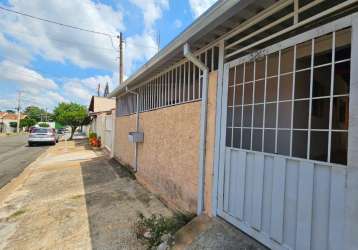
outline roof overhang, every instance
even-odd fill
[[[113,90],[109,95],[109,97],[114,97],[126,92],[127,89],[134,89],[138,84],[142,83],[151,77],[162,71],[183,58],[183,48],[184,44],[188,43],[194,52],[198,49],[204,47],[213,42],[231,30],[244,20],[251,18],[253,16],[259,11],[266,8],[276,2],[278,0],[263,0],[259,1],[251,0],[232,0],[228,1],[220,0],[210,8],[172,41],[155,55],[136,72],[132,75],[122,84]]]
[[[88,109],[89,113],[98,113],[111,112],[115,107],[116,103],[114,98],[110,98],[98,96],[92,96],[91,99]]]
[[[90,104],[88,110],[91,112],[95,111],[94,110],[94,96],[92,96],[91,99]]]

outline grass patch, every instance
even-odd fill
[[[137,239],[141,240],[147,245],[147,249],[151,249],[158,246],[163,242],[169,240],[175,233],[177,231],[191,220],[195,216],[191,214],[184,214],[179,212],[174,214],[174,216],[170,217],[166,217],[159,215],[154,214],[147,218],[143,214],[139,213],[139,217],[134,226]]]
[[[78,199],[82,197],[82,195],[75,195],[70,198],[72,199]]]
[[[14,213],[9,216],[9,219],[14,219],[24,214],[24,212],[25,214],[27,210],[25,209],[21,209],[19,210],[18,210]]]

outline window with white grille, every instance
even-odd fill
[[[349,110],[350,63],[351,51],[351,29],[349,28],[325,35],[238,65],[229,69],[228,88],[226,146],[231,147],[277,154],[347,165],[347,157],[348,124]]]
[[[203,72],[191,62],[185,60],[185,61],[169,67],[166,71],[161,73],[149,80],[142,86],[134,90],[139,93],[139,111],[142,112],[154,110],[160,108],[186,103],[200,100],[202,95],[202,76]],[[117,99],[117,116],[121,116],[133,114],[136,110],[136,95],[129,93],[118,98]],[[196,56],[208,67],[210,72],[218,69],[218,63],[219,51],[218,47],[214,46],[201,52]]]

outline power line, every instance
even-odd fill
[[[71,44],[79,45],[88,47],[96,49],[105,50],[109,51],[107,52],[109,53],[113,53],[114,49],[115,48],[102,47],[96,46],[86,43],[79,42],[75,41],[65,40],[54,38],[50,36],[47,34],[46,38],[47,38],[50,40],[52,40],[60,43]],[[30,37],[36,37],[36,35],[32,35],[24,32],[12,31],[4,31],[4,33],[13,34],[19,34],[24,35]]]
[[[95,34],[100,35],[106,36],[110,39],[112,47],[115,49],[115,47],[113,43],[112,37],[116,37],[117,36],[108,33],[92,30],[75,26],[62,23],[39,17],[22,12],[17,11],[13,10],[0,6],[0,10],[1,9],[8,12],[24,16],[37,20],[65,27],[78,30]]]
[[[75,26],[66,24],[51,20],[35,16],[22,12],[17,11],[2,7],[1,5],[0,8],[0,9],[13,13],[21,15],[34,19],[50,23],[58,25],[69,28],[80,30],[86,32],[88,32],[101,35],[112,37],[116,37],[117,36],[108,33],[92,30]]]
[[[19,126],[21,115],[21,91],[18,91],[17,102],[17,130],[16,130],[19,135],[20,130],[19,132],[19,130],[20,126]]]
[[[117,36],[112,34],[98,31],[88,29],[62,23],[39,17],[25,13],[13,10],[0,6],[0,9],[16,14],[21,15],[34,19],[41,21],[47,22],[52,24],[59,25],[63,27],[65,27],[82,31],[92,33],[99,35],[103,35],[109,37],[111,42],[111,44],[114,50],[116,50],[115,46],[114,46],[112,38]],[[134,42],[130,42],[130,44],[136,45],[140,47],[150,48],[154,48],[157,49],[157,48],[153,46],[149,46],[141,44],[136,43]],[[105,49],[110,49],[108,48],[102,48]],[[56,39],[51,39],[54,40]]]
[[[74,29],[99,35],[102,35],[107,37],[110,39],[111,45],[116,52],[117,50],[115,47],[113,42],[112,37],[115,37],[120,38],[120,44],[119,48],[120,58],[119,57],[120,63],[119,62],[120,68],[120,75],[123,75],[123,50],[122,46],[123,42],[123,37],[121,32],[119,36],[115,36],[111,34],[94,30],[89,29],[76,26],[62,23],[55,21],[36,16],[29,14],[23,12],[17,11],[0,6],[0,9],[11,13],[20,15],[37,20],[45,22],[52,24],[59,25],[59,26]],[[156,49],[155,47],[137,44],[137,46],[139,46],[149,48]],[[94,46],[88,45],[92,47]],[[122,79],[122,77],[119,78]],[[159,50],[159,45],[158,48]]]

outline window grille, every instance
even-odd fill
[[[202,76],[203,72],[191,62],[186,60],[178,64],[171,67],[166,71],[149,80],[146,84],[136,89],[139,94],[139,108],[140,112],[143,112],[165,107],[201,100],[201,92],[202,85],[200,79]],[[129,115],[136,112],[136,96],[130,93],[118,98],[117,99],[117,116]],[[214,46],[198,54],[197,57],[203,61],[208,67],[210,72],[218,69],[219,48]]]
[[[116,116],[123,116],[132,114],[136,112],[136,95],[130,93],[128,94],[117,98],[116,105]]]
[[[350,72],[351,38],[351,29],[348,28],[331,33],[264,56],[238,65],[229,69],[227,115],[226,146],[230,147],[276,154],[347,165],[347,159]]]

